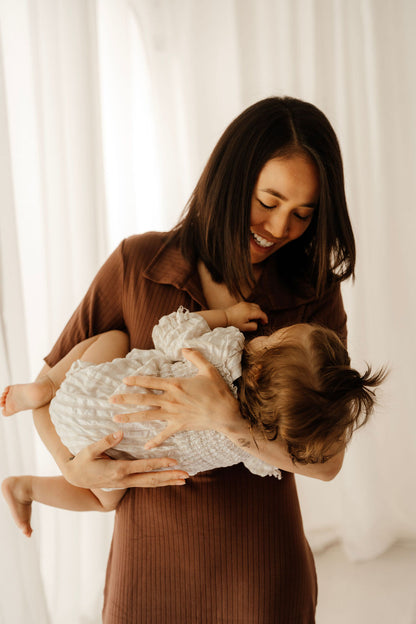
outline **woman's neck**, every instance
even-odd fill
[[[205,265],[200,260],[197,266],[202,288],[207,304],[208,309],[223,309],[231,306],[244,299],[241,297],[236,297],[231,294],[225,284],[215,282]],[[253,268],[256,282],[257,282],[261,274],[261,268],[256,264]],[[251,291],[243,292],[245,298],[249,297]]]

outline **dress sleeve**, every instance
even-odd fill
[[[341,291],[340,284],[336,283],[329,288],[319,300],[307,305],[305,311],[304,322],[317,323],[330,328],[338,334],[345,346],[347,346],[347,316],[344,308]]]
[[[123,288],[124,266],[123,252],[124,240],[107,260],[98,272],[82,301],[73,314],[45,361],[50,366],[55,365],[74,345],[91,336],[113,329],[126,330],[123,315]]]

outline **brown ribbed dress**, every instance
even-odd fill
[[[150,489],[134,488],[128,491],[118,507],[106,579],[103,623],[110,624],[310,624],[314,622],[317,591],[314,560],[304,535],[294,476],[285,472],[281,481],[271,477],[257,477],[240,465],[207,472],[188,479],[185,486]],[[152,348],[151,331],[161,316],[176,310],[181,304],[192,311],[206,307],[197,272],[191,268],[173,245],[166,246],[166,234],[151,233],[126,239],[109,258],[98,274],[46,361],[51,367],[76,343],[89,336],[112,329],[128,331],[131,348]],[[320,299],[292,294],[277,276],[270,261],[249,300],[258,303],[269,316],[269,328],[273,330],[291,323],[311,321],[320,322],[334,329],[344,338],[346,319],[339,288],[335,286]]]

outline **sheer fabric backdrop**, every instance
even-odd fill
[[[0,144],[1,164],[1,384],[20,381],[39,372],[41,361],[81,297],[95,271],[121,238],[135,232],[169,228],[175,223],[215,142],[230,120],[253,101],[275,94],[287,94],[309,100],[324,110],[337,131],[343,151],[349,204],[358,244],[357,280],[343,288],[349,320],[349,348],[355,365],[387,363],[392,369],[372,422],[353,438],[342,472],[331,484],[298,478],[305,528],[315,551],[338,538],[352,560],[375,557],[398,539],[416,538],[416,503],[413,494],[416,434],[413,383],[415,343],[413,325],[416,293],[410,254],[416,218],[412,205],[415,193],[416,93],[414,74],[416,8],[412,0],[214,0],[210,3],[192,0],[1,0]],[[18,620],[11,595],[1,590],[0,617],[3,622],[47,622],[46,603],[53,623],[100,622],[100,603],[112,522],[111,515],[79,514],[36,508],[33,539],[27,542],[16,531],[2,503],[1,530],[9,551],[0,568],[22,597]],[[1,474],[57,471],[36,440],[29,412],[2,422]]]

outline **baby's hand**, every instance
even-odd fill
[[[258,326],[257,320],[264,324],[268,322],[268,316],[261,310],[260,306],[254,303],[244,302],[239,303],[225,309],[225,313],[227,317],[227,322],[228,326],[234,326],[243,331],[255,331]]]

